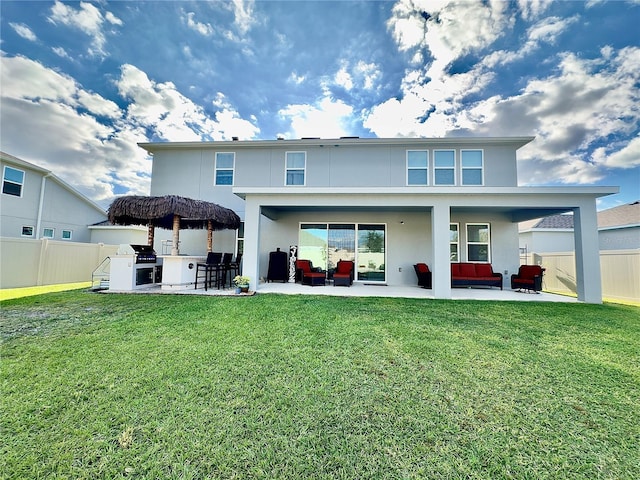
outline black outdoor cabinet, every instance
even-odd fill
[[[287,253],[280,250],[278,247],[276,251],[269,252],[269,263],[267,281],[278,281],[287,282],[289,277],[288,268]]]

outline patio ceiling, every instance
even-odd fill
[[[315,206],[262,206],[262,214],[274,221],[284,214],[313,212],[334,213],[341,213],[348,212],[356,214],[361,213],[426,213],[431,212],[432,207],[425,206],[337,206],[313,205]],[[573,208],[526,207],[492,206],[470,207],[451,207],[451,214],[481,213],[506,215],[515,223],[556,214],[569,213]]]

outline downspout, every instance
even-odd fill
[[[46,183],[46,179],[51,176],[51,173],[48,173],[42,177],[40,194],[38,211],[36,223],[36,239],[40,239],[41,235],[42,214],[44,201],[45,187]]]

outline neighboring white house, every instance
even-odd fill
[[[91,243],[101,243],[109,245],[132,244],[139,244],[146,245],[148,241],[148,227],[144,226],[131,225],[125,226],[111,224],[108,220],[89,225]]]
[[[602,300],[597,233],[596,198],[619,192],[617,187],[518,187],[516,150],[532,141],[534,137],[468,138],[361,138],[163,143],[139,144],[153,156],[151,195],[173,194],[214,202],[238,212],[244,223],[240,241],[244,248],[243,271],[260,290],[259,279],[267,276],[269,252],[280,248],[288,252],[290,246],[298,246],[298,258],[312,258],[315,265],[329,269],[340,259],[356,260],[356,281],[392,285],[416,285],[413,264],[426,261],[433,273],[433,291],[435,298],[451,298],[451,261],[490,262],[495,270],[504,274],[507,289],[509,274],[517,272],[519,264],[518,222],[573,211],[576,229],[575,241],[578,300],[599,304]],[[204,254],[206,249],[205,230],[181,233],[181,253]],[[238,242],[235,232],[223,231],[215,233],[214,251],[234,251]]]
[[[46,239],[79,242],[91,242],[89,225],[106,220],[106,212],[96,204],[50,171],[0,151],[0,163],[2,174],[2,191],[0,209],[0,236],[36,239]]]
[[[554,215],[526,222],[520,223],[520,248],[522,253],[543,253],[572,251],[574,247],[574,223],[573,215],[561,214],[563,215]],[[597,216],[598,224],[599,250],[619,250],[640,249],[640,200],[633,203],[622,205],[598,212]]]

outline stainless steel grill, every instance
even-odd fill
[[[135,263],[139,264],[146,263],[156,263],[157,259],[157,255],[152,246],[148,245],[122,244],[117,251],[118,255],[134,255],[135,259]]]

